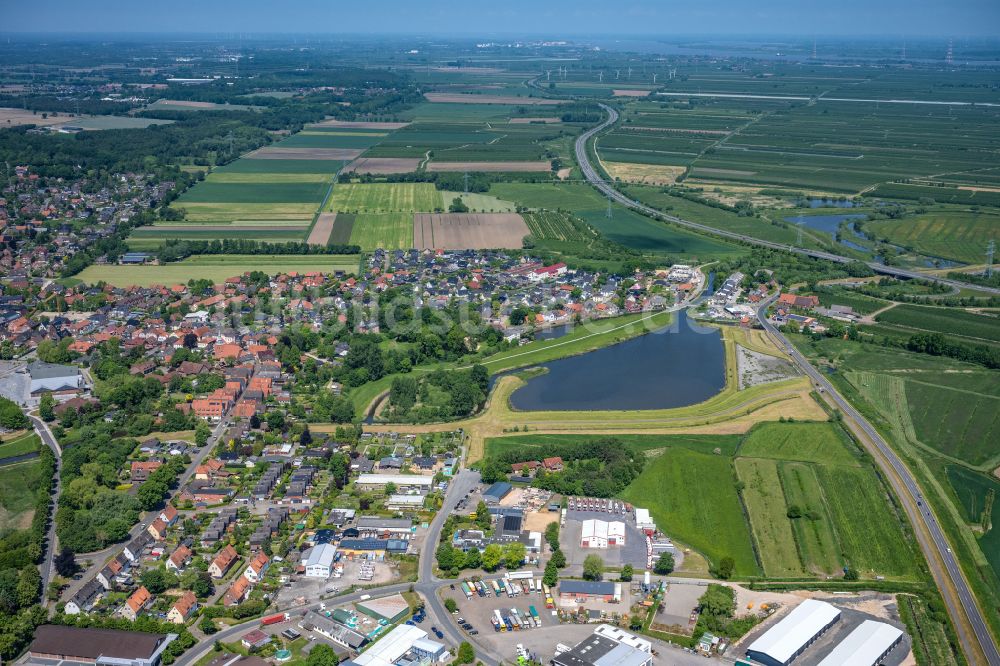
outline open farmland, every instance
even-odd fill
[[[842,568],[843,564],[833,526],[814,466],[803,463],[787,462],[780,464],[779,469],[781,484],[787,506],[797,506],[802,512],[803,516],[790,522],[801,557],[803,567],[807,571],[822,575],[837,574]]]
[[[30,527],[36,503],[34,491],[43,481],[41,477],[41,463],[36,459],[0,467],[0,530],[17,529],[26,529]]]
[[[751,518],[753,533],[765,574],[774,577],[787,577],[802,574],[802,566],[796,548],[796,541],[793,535],[791,521],[787,515],[789,511],[778,475],[778,463],[774,460],[739,458],[734,462],[738,477],[743,484],[742,497]]]
[[[346,121],[335,119],[329,119],[306,125],[305,129],[323,128],[382,131],[391,132],[405,127],[408,123],[404,122],[353,121]]]
[[[248,158],[259,160],[271,159],[280,160],[306,160],[327,161],[348,162],[358,157],[363,153],[363,149],[333,148],[286,147],[280,146],[268,146],[253,151],[247,155]]]
[[[838,426],[832,423],[762,423],[750,432],[740,447],[739,455],[747,457],[806,462],[822,464],[858,465],[857,449]]]
[[[1000,318],[992,315],[982,314],[947,308],[903,304],[886,311],[875,318],[877,322],[919,331],[927,331],[987,341],[1000,342]]]
[[[335,225],[336,213],[322,213],[317,216],[315,224],[311,230],[307,240],[308,244],[323,245],[327,245],[330,239],[331,233]]]
[[[665,452],[648,462],[643,472],[621,495],[624,499],[638,506],[648,507],[658,527],[669,535],[701,552],[716,565],[724,557],[732,557],[736,564],[735,571],[737,576],[753,576],[761,574],[753,551],[751,535],[735,486],[732,458],[678,448],[667,448]],[[663,445],[669,445],[670,437],[663,437]]]
[[[309,271],[357,273],[360,257],[352,255],[199,255],[178,262],[157,266],[91,265],[75,277],[87,284],[105,282],[117,287],[184,284],[193,279],[206,279],[219,283],[250,270],[258,270],[273,274],[295,271],[302,272]]]
[[[966,520],[978,528],[979,535],[977,540],[987,560],[994,571],[1000,572],[1000,521],[994,512],[1000,492],[1000,481],[996,477],[992,477],[956,466],[948,466],[947,477],[959,501],[959,505]]]
[[[469,171],[492,172],[549,172],[552,164],[546,161],[507,161],[485,162],[446,162],[432,161],[426,165],[427,171],[438,172],[464,172]]]
[[[455,198],[460,198],[470,212],[492,213],[515,212],[516,206],[513,202],[505,201],[489,194],[482,194],[473,192],[467,193],[445,190],[441,190],[441,208],[446,211]]]
[[[865,228],[894,243],[926,255],[940,257],[968,263],[981,263],[984,259],[985,248],[989,240],[1000,238],[1000,214],[993,212],[980,212],[941,210],[900,219],[866,223]]]
[[[509,124],[505,115],[497,120],[447,118],[417,121],[383,139],[365,154],[365,158],[407,158],[425,160],[435,169],[448,168],[443,163],[467,163],[450,168],[456,170],[546,171],[550,169],[550,146],[552,142],[572,135],[576,128],[572,126],[537,124]],[[489,166],[493,162],[510,163],[503,167]]]
[[[1000,397],[947,388],[930,383],[905,381],[905,400],[910,407],[912,424],[917,439],[945,454],[976,466],[1000,464],[1000,454],[995,445],[1000,439]]]
[[[437,103],[482,104],[528,105],[556,105],[564,103],[560,100],[536,97],[504,95],[475,94],[430,92],[425,94],[425,98],[430,102]]]
[[[212,102],[184,100],[158,99],[145,108],[149,111],[218,111],[222,110],[235,111],[239,111],[256,110],[261,108],[249,105],[227,104],[221,104]]]
[[[432,183],[348,183],[335,185],[327,209],[338,212],[375,213],[398,212],[430,212],[441,208],[441,197]]]
[[[421,162],[420,158],[395,158],[359,157],[343,168],[345,172],[355,172],[359,174],[373,174],[380,175],[400,173],[407,173],[415,171]]]
[[[817,467],[817,472],[844,555],[848,563],[866,577],[881,575],[905,578],[919,577],[920,565],[909,537],[903,534],[903,521],[893,500],[888,497],[886,489],[870,467],[858,468],[846,466],[821,465]]]
[[[413,229],[412,238],[416,249],[495,249],[499,248],[518,249],[522,248],[522,239],[529,234],[529,230],[522,217],[515,213],[450,213],[448,214],[418,214],[413,217]]]
[[[364,250],[384,249],[388,250],[413,248],[413,214],[408,212],[372,213],[365,212],[355,215],[351,228],[350,243],[358,245]]]
[[[613,205],[611,218],[607,218],[607,200],[587,185],[576,183],[497,183],[492,186],[490,192],[502,199],[512,201],[529,208],[553,210],[562,209],[574,213],[599,231],[608,239],[641,252],[659,255],[672,255],[685,258],[696,257],[701,259],[718,256],[729,256],[742,253],[742,249],[729,244],[692,233],[643,216],[617,205]]]

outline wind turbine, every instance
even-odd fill
[[[632,71],[632,67],[630,66],[627,71],[627,79],[630,80],[631,75]]]
[[[656,80],[658,75],[655,72],[653,75],[653,82],[654,86],[656,84]]]
[[[616,80],[619,80],[620,76],[620,70],[615,69],[616,75]]]
[[[599,71],[599,82],[603,83],[603,71]]]

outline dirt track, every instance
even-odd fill
[[[419,249],[493,249],[497,248],[518,249],[522,247],[522,239],[531,232],[520,215],[512,213],[452,213],[448,214],[414,214],[414,246]]]
[[[360,156],[364,150],[354,149],[320,148],[285,148],[268,146],[251,152],[246,157],[254,159],[289,159],[312,160],[328,160],[347,161],[352,160]]]
[[[408,125],[408,122],[386,122],[364,121],[343,121],[335,119],[330,119],[319,122],[306,125],[307,129],[311,127],[329,127],[345,129],[365,129],[398,130]]]
[[[479,171],[484,172],[545,172],[551,170],[551,164],[546,161],[508,161],[506,162],[431,162],[426,167],[428,171],[447,172]]]
[[[318,218],[307,240],[308,244],[325,246],[328,242],[331,233],[336,219],[336,213],[320,213]]]

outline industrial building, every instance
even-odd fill
[[[367,474],[360,474],[355,485],[360,489],[366,490],[383,489],[390,483],[394,484],[399,491],[429,491],[433,484],[433,477],[424,475],[402,474]]]
[[[410,609],[409,605],[400,593],[391,596],[361,601],[356,604],[357,609],[363,613],[376,620],[383,620],[389,624],[395,623],[402,619],[409,613]]]
[[[656,524],[651,518],[649,510],[641,507],[635,507],[634,513],[637,529],[643,532],[648,536],[652,536],[656,531]]]
[[[785,666],[790,663],[840,619],[841,612],[829,603],[808,598],[753,642],[747,649],[746,656],[768,666]]]
[[[583,640],[570,650],[556,654],[552,661],[555,666],[651,666],[653,660],[650,642],[615,627],[600,625],[591,636]]]
[[[559,595],[561,600],[582,603],[592,600],[611,601],[621,601],[621,584],[607,581],[560,580],[559,585]]]
[[[489,505],[494,505],[498,504],[511,492],[513,487],[510,483],[501,481],[493,484],[482,493],[483,500]]]
[[[41,361],[35,361],[27,366],[27,371],[30,377],[30,392],[32,396],[38,396],[44,393],[67,394],[75,393],[84,387],[83,377],[79,369],[73,366],[46,363]]]
[[[413,658],[406,661],[417,662],[442,662],[450,656],[445,645],[427,638],[427,632],[415,626],[405,624],[396,627],[385,636],[352,661],[359,666],[392,666],[400,661],[406,654],[412,654]]]
[[[871,620],[866,620],[856,628],[843,640],[820,662],[819,666],[842,666],[846,664],[853,666],[876,666],[903,640],[903,632],[899,629],[888,624]]]
[[[36,628],[33,641],[28,650],[27,664],[50,664],[63,661],[90,664],[97,666],[120,666],[125,663],[131,666],[156,666],[160,663],[163,650],[178,636],[174,634],[158,634],[110,629],[87,628],[53,625],[42,625]]]
[[[362,634],[352,629],[336,619],[336,616],[332,619],[315,611],[308,611],[303,617],[299,624],[300,628],[313,630],[339,645],[348,649],[357,650],[367,643],[368,639]]]
[[[336,553],[336,547],[331,544],[321,544],[311,548],[304,552],[302,562],[305,569],[305,576],[313,578],[328,578],[332,572],[332,567]]]
[[[620,521],[607,521],[595,519],[587,519],[582,522],[581,539],[580,544],[582,548],[594,548],[605,549],[609,547],[625,545],[625,524]]]

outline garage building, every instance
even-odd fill
[[[829,603],[808,598],[756,640],[747,649],[746,656],[768,666],[785,666],[790,663],[840,619],[841,612]]]
[[[902,641],[903,632],[897,628],[885,623],[870,620],[866,620],[856,628],[843,640],[820,662],[819,666],[840,666],[847,664],[854,666],[874,666],[879,663]]]

